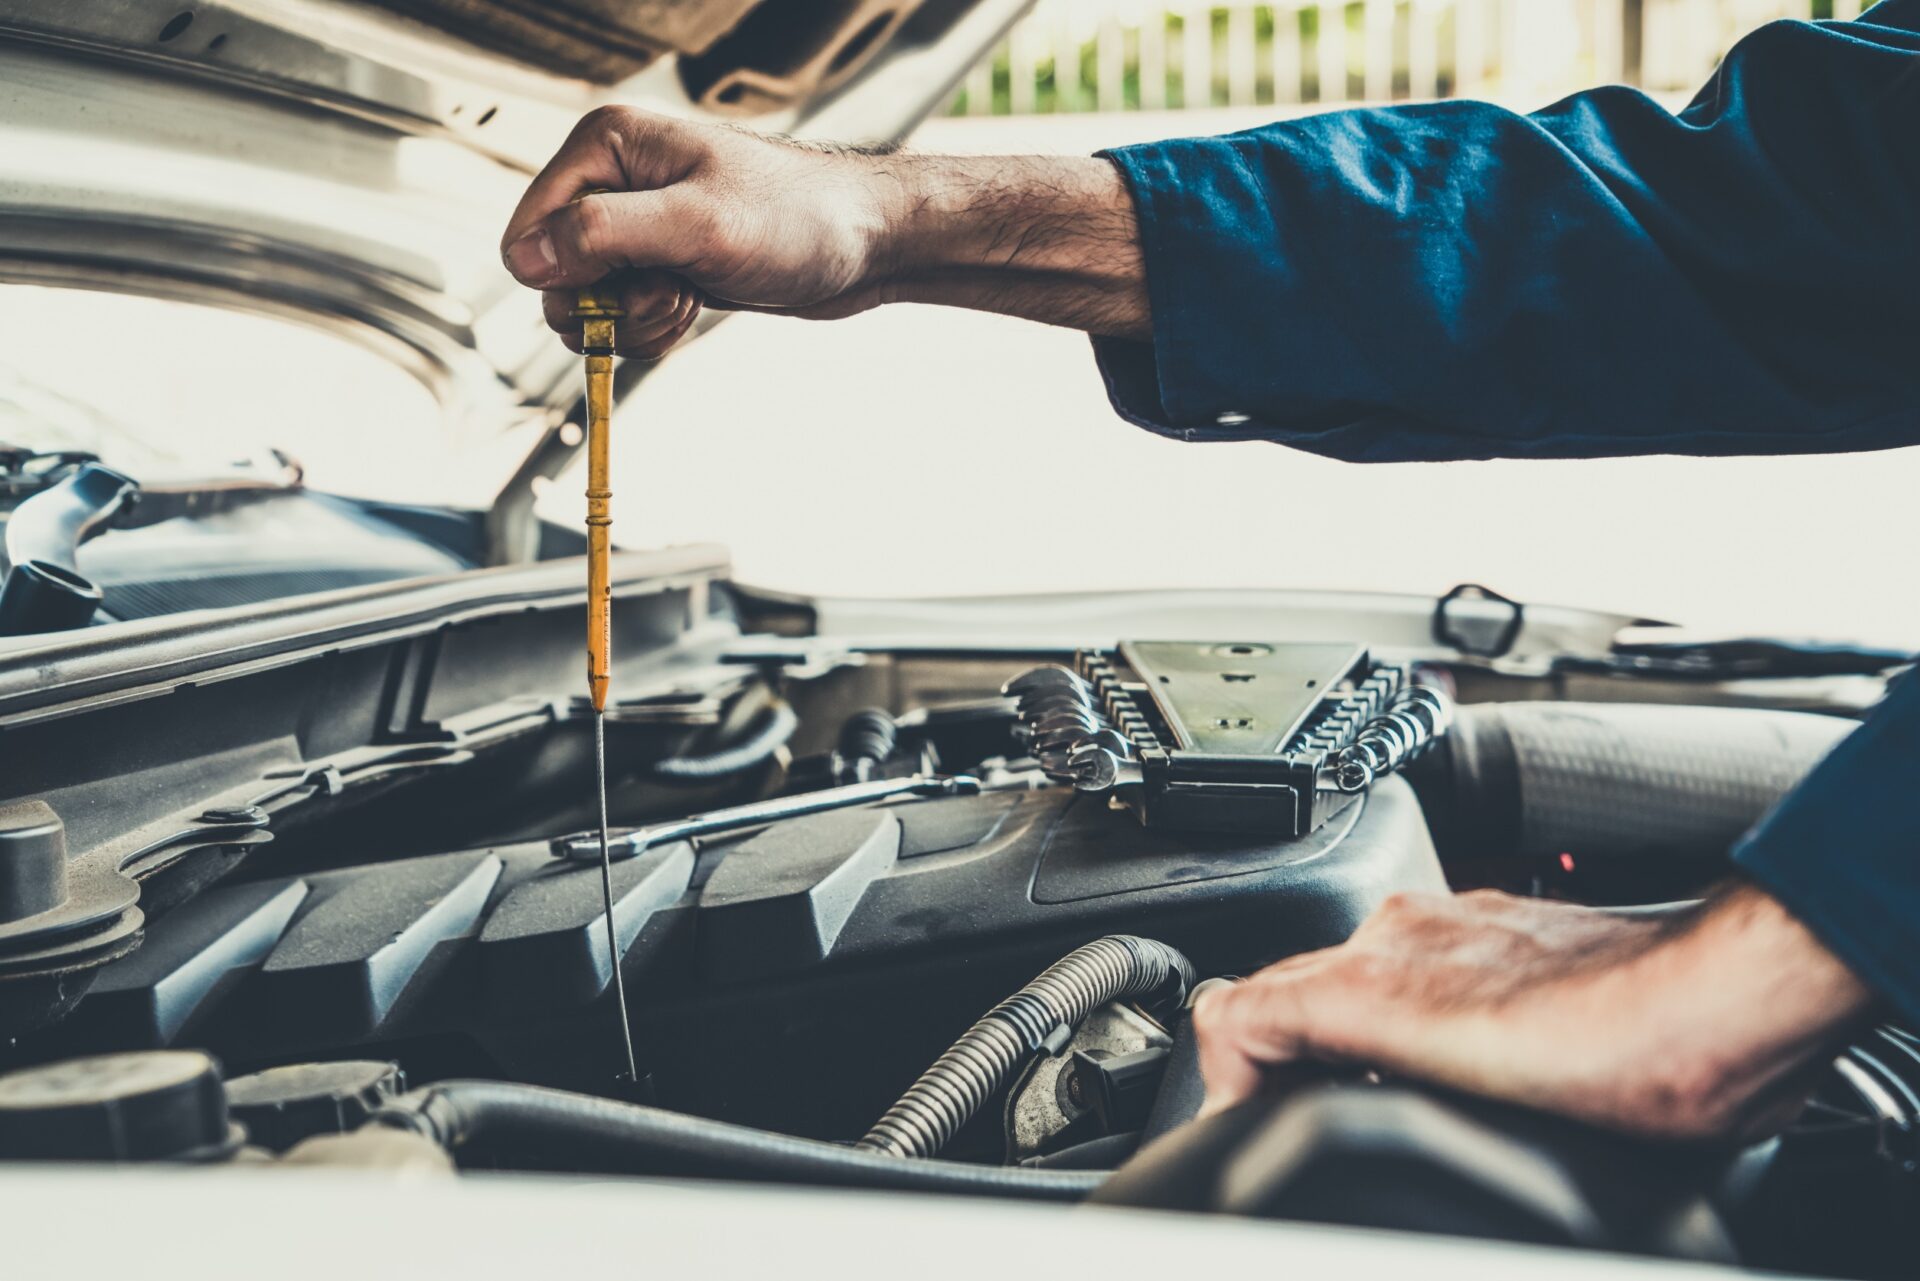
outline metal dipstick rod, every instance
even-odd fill
[[[599,822],[598,841],[609,961],[630,1082],[638,1087],[639,1075],[613,911],[604,712],[610,685],[611,628],[610,547],[610,452],[612,381],[616,322],[620,315],[617,296],[591,287],[579,291],[572,315],[582,323],[582,348],[585,359],[587,420],[587,562],[588,592],[587,677],[594,718],[595,760]]]

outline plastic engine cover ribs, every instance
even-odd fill
[[[1304,839],[1237,833],[1162,833],[1069,788],[907,801],[792,819],[744,836],[661,846],[613,867],[616,926],[641,1058],[663,1105],[833,1138],[859,1132],[977,1014],[1075,946],[1109,932],[1149,933],[1181,949],[1209,972],[1238,972],[1343,938],[1386,893],[1442,884],[1419,805],[1403,781],[1389,778]],[[598,868],[551,859],[544,842],[415,858],[217,887],[152,923],[146,946],[110,966],[58,1034],[74,1051],[192,1045],[212,1050],[234,1071],[318,1057],[402,1057],[418,1080],[443,1069],[580,1089],[605,1089],[615,1060]]]

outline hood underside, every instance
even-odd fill
[[[497,235],[526,181],[585,111],[611,101],[693,118],[747,118],[755,128],[846,139],[897,140],[925,118],[1025,6],[1026,0],[835,0],[801,4],[727,0],[574,0],[557,4],[480,0],[263,0],[182,7],[181,0],[133,0],[77,5],[60,0],[0,0],[0,279],[173,298],[299,319],[387,352],[437,394],[453,439],[498,449],[502,432],[525,437],[502,501],[519,527],[532,481],[561,471],[578,448],[565,424],[578,399],[577,364],[543,327],[536,297],[516,286],[498,262]],[[500,533],[495,560],[525,559],[526,529]],[[629,363],[615,390],[628,392],[652,367]]]

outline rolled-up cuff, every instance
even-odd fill
[[[1864,725],[1845,740],[1734,849],[1734,860],[1744,873],[1778,899],[1868,986],[1920,1026],[1920,790],[1920,680],[1905,676]]]
[[[1219,160],[1233,151],[1226,139],[1186,139],[1099,152],[1119,170],[1134,202],[1153,323],[1151,342],[1094,337],[1094,353],[1114,409],[1124,420],[1161,435],[1188,441],[1260,438],[1269,432],[1238,407],[1216,401],[1223,386],[1197,365],[1196,358],[1207,355],[1208,337],[1233,304],[1218,288],[1236,280],[1244,290],[1248,239],[1234,234],[1235,210],[1265,203],[1252,176]]]

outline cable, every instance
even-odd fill
[[[710,781],[745,772],[763,764],[791,739],[798,728],[798,717],[786,702],[774,702],[762,710],[750,734],[740,742],[705,756],[679,756],[658,761],[650,768],[656,777],[681,781]]]
[[[1028,1055],[1062,1050],[1080,1023],[1094,1010],[1112,1001],[1140,997],[1167,1007],[1177,1007],[1193,983],[1194,969],[1181,953],[1161,942],[1125,935],[1111,935],[1079,947],[986,1014],[942,1055],[860,1141],[858,1147],[899,1157],[927,1157],[940,1150]]]

